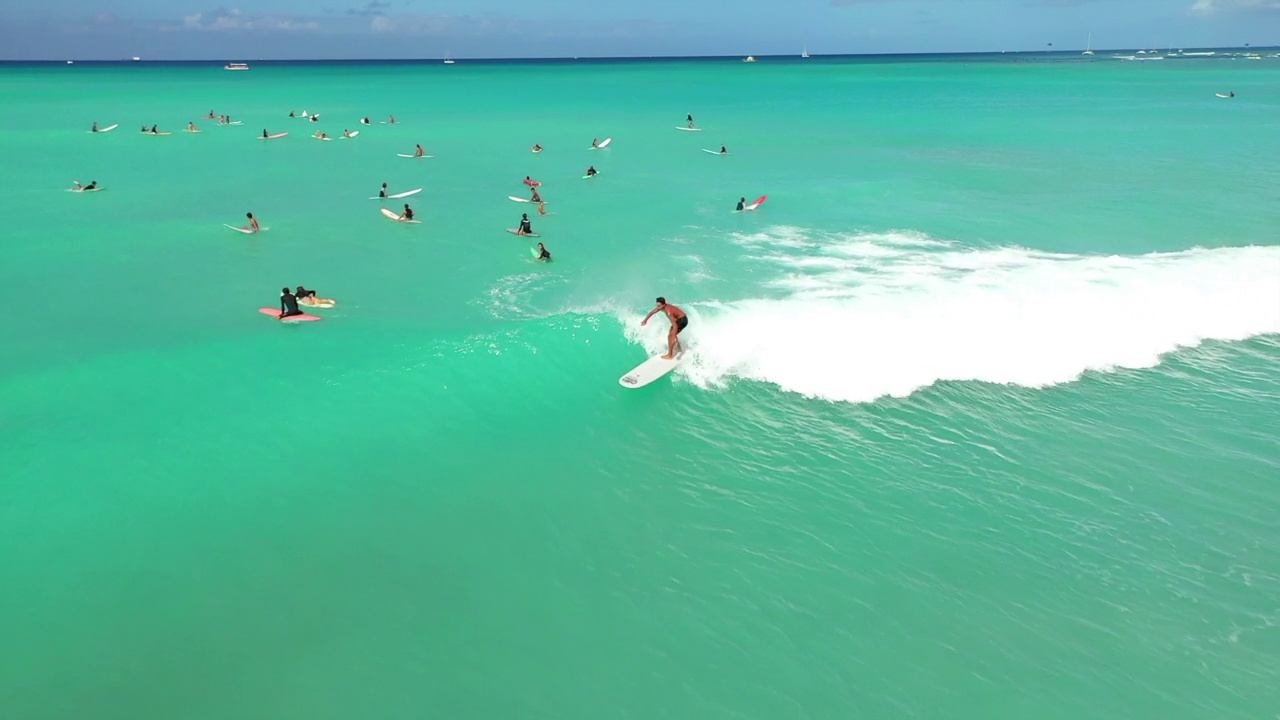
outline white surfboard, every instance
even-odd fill
[[[360,133],[360,131],[354,131],[356,132],[352,132],[348,135],[341,136],[342,139],[354,138],[358,136]]]
[[[310,303],[299,300],[298,304],[300,308],[330,309],[334,308],[337,304],[333,302]]]
[[[526,203],[530,203],[535,202],[531,199],[514,196],[508,196],[509,200],[517,202]]]
[[[424,155],[418,156],[420,155],[398,153],[397,156],[404,158],[433,158],[433,155]]]
[[[269,228],[265,227],[261,227],[259,231],[255,231],[251,229],[242,227],[232,226],[228,224],[224,224],[224,226],[235,231],[245,234],[254,234],[255,232],[259,232],[268,230]]]
[[[612,138],[610,137],[600,142],[595,146],[590,149],[602,149],[606,147],[612,142]]]
[[[673,370],[683,362],[684,357],[682,353],[673,359],[665,359],[660,356],[653,356],[624,375],[619,380],[619,384],[624,387],[633,389],[645,386],[657,380]]]
[[[398,199],[414,195],[422,192],[423,188],[419,188],[394,194],[384,197],[370,197],[369,200],[379,200]]]
[[[1215,93],[1216,96],[1220,98],[1231,98],[1232,96],[1228,94],[1222,93]]]
[[[313,140],[314,139],[325,141],[330,141],[334,138],[328,137],[320,137],[312,136]]]
[[[415,220],[409,220],[401,219],[400,215],[385,208],[384,208],[380,210],[384,216],[394,221],[417,224],[420,224],[421,221]]]
[[[675,129],[685,131],[702,131],[702,128],[695,127],[691,127],[677,126]]]
[[[118,122],[117,124],[113,124],[104,128],[100,128],[95,132],[102,133],[112,131],[118,127]],[[95,131],[91,130],[86,132],[93,133]]]
[[[528,237],[537,238],[541,236],[537,233],[525,233],[521,234],[518,228],[507,228],[506,231],[512,234],[517,235],[524,237]]]
[[[727,155],[732,154],[727,152],[723,153],[717,150],[706,149],[702,149],[703,152],[715,155]]]

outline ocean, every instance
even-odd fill
[[[213,63],[0,64],[0,202],[7,224],[0,255],[0,714],[10,718],[931,718],[1275,718],[1280,711],[1280,202],[1280,60],[1224,56],[1151,62],[1012,53],[1008,56],[433,63],[256,63],[245,73]],[[684,364],[646,388],[622,388],[618,377],[665,347],[666,319],[638,325],[660,294],[689,313]],[[338,301],[321,322],[282,324],[256,311],[300,283]],[[533,262],[529,240],[504,233],[530,211],[524,177],[539,179],[549,216],[530,215],[554,262]],[[391,223],[378,210],[409,202],[422,224]],[[374,200],[381,183],[424,192],[398,202]],[[249,211],[269,230],[250,235],[230,231]],[[67,193],[74,179],[105,191]],[[766,194],[756,212],[733,209]],[[689,112],[702,132],[680,132]],[[432,159],[405,159],[420,143]]]

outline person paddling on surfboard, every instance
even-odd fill
[[[406,202],[403,212],[398,219],[403,220],[410,221],[414,219],[414,212]]]
[[[249,222],[248,228],[253,232],[257,232],[261,230],[258,222],[251,212],[247,212],[246,216]]]
[[[553,258],[543,243],[539,241],[538,246],[538,256],[536,259],[539,261],[551,261]]]
[[[663,296],[656,299],[657,305],[642,321],[640,325],[644,326],[653,315],[659,312],[664,312],[672,323],[668,338],[669,342],[669,353],[661,357],[665,359],[674,359],[677,347],[683,355],[683,349],[678,340],[678,334],[688,326],[688,316],[683,310],[672,304],[668,304]]]
[[[535,144],[532,148],[532,152],[536,153],[540,152],[543,148],[540,144]]]
[[[280,319],[293,316],[302,315],[302,311],[298,307],[297,298],[293,295],[288,287],[283,287],[281,293],[281,310]]]
[[[531,226],[531,222],[527,214],[528,213],[523,214],[516,234],[521,235],[528,235],[533,234]]]

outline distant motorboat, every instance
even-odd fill
[[[743,60],[743,62],[756,62],[756,58],[754,56],[750,55]]]
[[[234,70],[238,71],[249,70],[250,66],[246,63],[229,63],[223,67],[227,70]]]

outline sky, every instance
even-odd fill
[[[1270,46],[1280,44],[1280,0],[629,0],[193,0],[54,0],[44,3],[5,3],[0,10],[0,60],[117,60],[136,56],[153,60],[350,59],[588,57],[722,55],[829,54],[1082,50],[1091,34],[1093,49]]]

